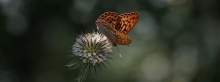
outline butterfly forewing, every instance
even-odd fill
[[[121,45],[125,45],[130,43],[131,41],[131,39],[127,36],[125,34],[121,33],[118,31],[114,29],[113,30],[111,26],[110,28],[110,25],[106,22],[102,20],[97,20],[96,22],[97,28],[100,32],[106,36],[109,42],[113,43],[113,45],[120,44]]]
[[[136,12],[130,12],[132,13],[127,13],[119,15],[117,23],[118,22],[120,23],[118,24],[117,24],[115,29],[116,29],[120,32],[124,34],[127,34],[135,25],[139,17],[139,14]]]
[[[105,35],[110,42],[114,43],[114,39],[117,37],[115,36],[117,31],[114,29],[113,30],[111,26],[110,25],[110,24],[103,20],[98,19],[96,22],[97,28],[99,31],[100,32]]]
[[[105,13],[101,15],[98,19],[101,20],[105,21],[107,23],[112,27],[115,27],[117,22],[118,14],[114,12],[105,12]]]

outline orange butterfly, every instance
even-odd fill
[[[106,36],[109,42],[110,42],[114,45],[112,46],[117,46],[117,44],[123,45],[127,45],[131,43],[131,38],[126,35],[135,25],[139,17],[139,14],[136,12],[127,13],[118,15],[117,13],[113,12],[106,12],[100,16],[97,20],[96,22],[97,28],[99,31],[100,32]]]

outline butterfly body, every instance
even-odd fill
[[[133,28],[137,21],[139,16],[138,13],[135,12],[127,13],[119,15],[117,13],[113,12],[106,12],[100,16],[97,20],[96,22],[97,28],[99,31],[100,32],[106,36],[109,42],[110,42],[114,45],[112,46],[117,46],[117,44],[123,45],[127,45],[131,43],[131,38],[126,35],[129,31]]]

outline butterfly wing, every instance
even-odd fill
[[[123,45],[127,45],[127,44],[131,43],[131,39],[129,37],[122,33],[118,31],[117,30],[112,28],[109,24],[110,23],[108,23],[103,20],[98,19],[96,22],[97,28],[99,31],[100,32],[106,36],[109,42],[110,42],[115,46],[118,44]]]
[[[117,23],[115,27],[115,29],[122,33],[126,35],[135,25],[138,20],[139,16],[140,15],[136,12],[130,12],[132,13],[127,13],[119,15],[117,19]]]
[[[109,23],[108,23],[103,20],[98,19],[96,22],[96,25],[99,32],[106,36],[108,40],[112,43],[114,43],[114,39],[116,38],[115,34],[116,36],[115,32],[116,34],[116,30],[112,29],[112,28]]]
[[[117,13],[108,11],[108,12],[103,13],[98,19],[98,20],[102,20],[109,24],[112,28],[116,28],[115,27],[117,23],[118,14]]]

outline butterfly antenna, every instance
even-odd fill
[[[120,56],[121,57],[123,56],[120,54],[118,46],[117,45],[118,52]]]

